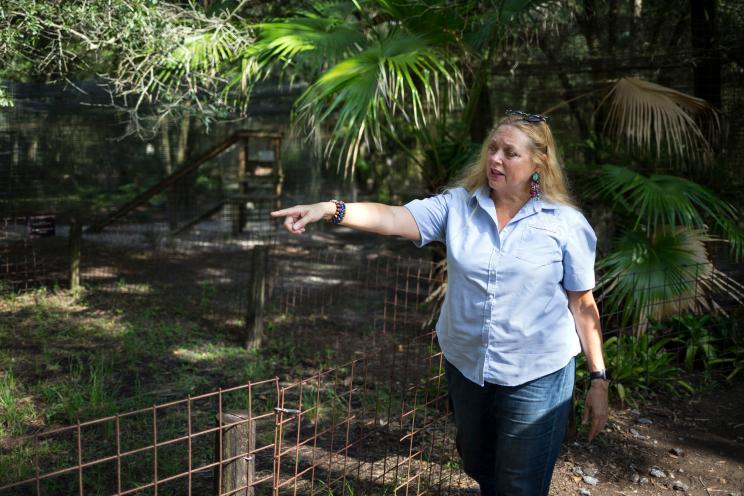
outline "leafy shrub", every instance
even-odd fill
[[[647,333],[640,336],[627,335],[611,337],[604,342],[604,351],[607,364],[612,370],[612,380],[610,384],[610,391],[620,402],[635,405],[641,400],[661,389],[666,390],[674,394],[679,394],[684,391],[693,392],[694,388],[680,377],[684,371],[675,365],[676,356],[665,348],[673,339],[668,337],[656,340]],[[577,384],[585,384],[586,374],[586,361],[582,354],[577,363]]]
[[[676,345],[678,359],[686,371],[703,370],[708,378],[713,369],[718,368],[723,364],[734,364],[742,361],[742,351],[744,343],[738,332],[737,319],[719,314],[708,313],[704,314],[685,313],[660,322],[653,322],[650,328],[655,335],[666,336],[672,339],[669,348],[673,349],[672,344]]]

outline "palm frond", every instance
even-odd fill
[[[477,52],[486,50],[493,45],[495,40],[509,36],[524,34],[532,27],[536,18],[540,16],[540,12],[546,4],[551,3],[544,0],[508,0],[501,2],[493,2],[489,5],[483,6],[483,2],[476,2],[475,7],[482,10],[475,15],[467,14],[467,26],[464,38],[470,49]],[[521,40],[525,36],[517,36]]]
[[[734,255],[738,260],[744,253],[744,231],[738,225],[739,214],[733,206],[699,184],[681,177],[666,175],[655,175],[647,176],[624,167],[609,165],[603,165],[598,168],[590,189],[592,195],[607,200],[631,219],[630,228],[636,229],[643,225],[647,232],[652,232],[663,226],[683,226],[693,229],[707,230],[711,228],[730,243]]]
[[[436,39],[442,46],[456,42],[461,32],[466,29],[466,24],[475,2],[471,1],[459,2],[448,2],[444,0],[438,0],[426,2],[413,2],[409,0],[375,0],[374,4],[380,9],[381,13],[389,18],[389,24],[400,24],[409,32],[431,40]]]
[[[438,113],[438,97],[440,81],[451,86],[458,83],[459,75],[454,67],[441,60],[436,51],[423,37],[398,32],[376,42],[360,53],[346,58],[328,70],[302,94],[296,103],[298,122],[304,123],[309,132],[319,133],[323,125],[333,116],[335,121],[326,148],[328,154],[340,146],[339,165],[343,163],[346,170],[353,170],[361,142],[371,140],[381,147],[382,125],[394,130],[394,118],[400,116],[416,128],[426,125],[428,112]]]
[[[696,161],[704,165],[712,156],[712,142],[716,142],[720,127],[719,116],[712,106],[703,100],[667,87],[635,78],[622,78],[613,85],[600,104],[609,106],[605,127],[606,131],[624,141],[630,146],[646,151],[655,151],[658,157],[664,151],[681,160]],[[697,116],[710,122],[711,136],[706,137],[696,120]]]
[[[686,310],[721,310],[715,300],[715,294],[725,294],[738,300],[744,299],[744,286],[717,270],[710,261],[704,243],[713,240],[702,231],[664,226],[649,234],[639,230],[630,231],[617,240],[615,248],[612,253],[598,262],[597,269],[602,274],[597,286],[600,292],[600,300],[604,300],[611,310],[619,313],[624,323],[633,323],[637,330],[644,330],[644,324],[648,318],[660,319]]]
[[[250,71],[246,74],[241,74],[242,80],[259,79],[268,75],[274,67],[286,68],[289,64],[299,70],[305,65],[318,71],[324,64],[330,63],[359,50],[364,41],[364,35],[353,22],[331,17],[320,17],[308,12],[304,17],[281,20],[281,22],[255,24],[259,37],[257,42],[246,49],[242,55],[245,67]]]
[[[214,74],[227,62],[235,58],[244,45],[244,37],[235,29],[228,25],[221,25],[218,29],[192,35],[185,39],[182,44],[174,49],[167,57],[164,67],[161,71],[161,78],[165,81],[172,79],[174,75],[188,77],[191,73]]]

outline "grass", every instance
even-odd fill
[[[353,351],[371,341],[382,346],[392,337],[373,335],[371,323],[348,324],[339,331],[327,309],[323,315],[309,315],[306,307],[294,307],[285,315],[277,315],[266,322],[266,337],[259,351],[246,351],[242,346],[243,295],[235,288],[242,281],[228,271],[220,271],[220,277],[210,279],[201,266],[179,262],[178,270],[187,271],[191,281],[182,281],[180,271],[162,270],[163,279],[136,280],[134,276],[113,275],[99,284],[88,278],[87,287],[78,296],[57,290],[0,295],[0,429],[0,485],[31,476],[32,445],[20,441],[21,436],[118,413],[129,412],[231,386],[278,377],[281,387],[349,359],[339,357],[339,342],[348,339],[340,351]],[[312,430],[308,421],[339,424],[347,414],[350,370],[340,368],[304,389],[301,402],[297,390],[287,393],[287,408],[305,411],[302,429]],[[158,410],[156,426],[150,412],[121,420],[122,450],[148,445],[156,429],[159,442],[185,435],[188,416],[184,406]],[[73,429],[71,436],[39,444],[37,453],[52,469],[76,463],[77,443]],[[115,446],[114,420],[84,430],[83,457],[109,456]],[[176,443],[159,448],[158,466],[161,479],[184,469],[185,443]],[[125,477],[130,485],[151,480],[153,458],[147,450],[125,461]],[[392,394],[372,388],[361,396],[355,391],[352,408],[358,408],[358,401],[367,401],[367,415],[385,417]],[[193,431],[215,427],[216,399],[192,401]],[[273,382],[253,392],[253,413],[273,413],[278,399]],[[215,434],[201,436],[194,448],[194,466],[215,460]],[[274,417],[268,417],[257,431],[257,446],[274,443]],[[246,394],[224,393],[221,404],[224,410],[247,409]],[[104,476],[86,475],[86,495],[110,491]],[[75,483],[74,476],[49,482],[45,494],[66,494]],[[141,272],[148,259],[137,259],[135,273]],[[287,430],[296,425],[289,414]],[[336,442],[344,435],[337,425]],[[198,479],[210,487],[211,477]],[[358,386],[359,370],[352,385]]]
[[[90,406],[97,411],[106,403],[128,402],[138,395],[152,396],[153,391],[170,388],[171,395],[203,392],[219,385],[237,384],[247,379],[263,379],[279,361],[264,354],[245,351],[230,334],[209,332],[194,321],[168,316],[168,312],[155,305],[136,310],[122,309],[108,298],[77,301],[63,293],[34,293],[0,299],[0,308],[5,316],[0,321],[0,354],[11,359],[2,361],[17,369],[16,375],[24,376],[30,395],[56,412],[67,412],[58,421],[75,421],[74,414],[80,409],[62,406],[60,396],[78,396],[72,403]]]
[[[36,423],[39,415],[30,397],[24,394],[24,388],[19,384],[12,371],[8,370],[0,374],[0,437],[17,436],[23,434],[28,426]]]
[[[271,339],[272,325],[268,324],[267,337],[261,350],[247,351],[231,331],[204,327],[199,315],[219,298],[214,287],[207,284],[197,286],[194,307],[176,310],[161,300],[150,298],[155,289],[120,279],[102,291],[89,288],[78,298],[66,292],[41,290],[20,294],[5,294],[0,300],[0,485],[32,476],[32,445],[11,440],[39,431],[138,409],[251,381],[255,382],[279,375],[291,377],[322,366],[332,358],[333,352],[322,349],[310,349],[303,353],[287,339]],[[184,435],[186,412],[164,412],[158,418],[158,439],[167,439]],[[75,440],[70,438],[40,445],[37,452],[53,465],[76,452]],[[158,464],[164,476],[183,470],[184,460],[175,446],[164,450]],[[193,402],[194,429],[213,426],[216,404]],[[129,481],[146,480],[151,476],[151,459],[143,455],[129,461]],[[97,444],[100,455],[112,446],[113,422],[102,430],[86,434],[86,444]],[[253,411],[272,411],[276,403],[276,392],[255,391]],[[136,417],[127,424],[126,431],[146,439],[152,431],[152,419]],[[227,410],[246,408],[245,394],[225,394],[222,407]],[[194,452],[194,463],[214,460],[213,442],[204,437],[205,447]],[[49,490],[64,493],[68,480],[60,478],[56,483],[50,482]],[[324,416],[333,416],[338,407],[332,392],[323,392],[334,405]],[[225,320],[235,318],[227,313]]]
[[[81,355],[70,358],[67,368],[68,372],[67,376],[61,379],[55,378],[40,381],[37,385],[41,398],[46,407],[46,416],[48,421],[53,422],[57,420],[64,422],[81,417],[102,416],[114,413],[117,405],[116,396],[116,389],[111,368],[111,358],[98,357],[90,364],[85,364]]]

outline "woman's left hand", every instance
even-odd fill
[[[586,399],[584,412],[582,416],[582,424],[589,425],[588,441],[591,442],[596,435],[604,429],[608,419],[608,382],[603,380],[592,380]]]

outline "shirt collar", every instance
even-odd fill
[[[555,210],[556,206],[553,204],[544,200],[534,200],[530,199],[525,203],[511,221],[516,221],[534,214],[541,212],[543,209],[548,210]],[[490,189],[486,186],[476,188],[470,192],[470,201],[476,200],[481,207],[488,212],[493,214],[495,219],[495,207],[490,194]]]

